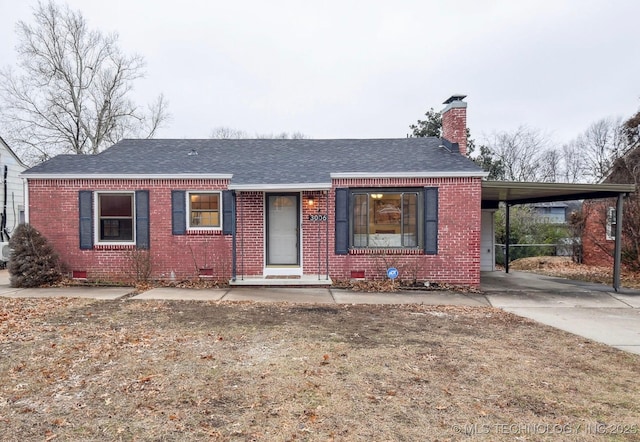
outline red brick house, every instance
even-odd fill
[[[274,278],[293,279],[307,283],[355,278],[384,279],[388,267],[398,268],[401,279],[478,286],[480,279],[481,180],[487,174],[466,157],[466,103],[461,95],[447,99],[443,114],[443,138],[300,140],[123,140],[95,156],[60,155],[23,173],[28,185],[28,221],[50,240],[74,276],[97,280],[127,279],[140,251],[148,256],[152,279],[191,279],[201,277],[227,279],[237,284]]]
[[[616,200],[613,199],[587,201],[583,204],[584,228],[582,235],[582,255],[583,263],[588,265],[603,266],[612,266],[613,260],[615,237]]]
[[[610,266],[613,261],[617,222],[616,198],[590,200],[583,204],[583,214],[584,228],[582,236],[583,260],[584,264],[593,265]],[[623,225],[621,226],[622,240],[621,244],[623,262],[628,266],[636,268],[640,267],[640,257],[637,256],[640,243],[640,227],[637,220],[640,219],[640,195],[635,192],[629,194],[625,200],[624,207]],[[640,147],[631,150],[616,161],[603,183],[614,184],[632,183],[637,185],[640,178]]]

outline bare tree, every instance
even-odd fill
[[[301,132],[296,131],[290,134],[287,132],[264,134],[257,134],[255,138],[262,139],[303,139],[307,138],[306,135]]]
[[[561,153],[561,175],[560,177],[561,181],[568,183],[577,183],[585,181],[587,179],[584,175],[585,168],[584,163],[584,158],[580,151],[580,149],[575,140],[562,146]]]
[[[89,28],[81,12],[72,10],[67,6],[60,6],[51,0],[46,3],[39,2],[33,11],[34,24],[21,21],[16,25],[19,42],[17,46],[18,60],[17,69],[6,68],[0,72],[0,104],[7,136],[28,163],[32,163],[45,160],[59,153],[94,154],[124,137],[150,137],[168,120],[167,103],[162,95],[144,111],[129,98],[135,80],[143,77],[144,59],[138,55],[128,56],[118,47],[118,36],[114,34],[105,35]]]
[[[220,126],[213,129],[211,133],[210,138],[215,139],[244,139],[248,138],[246,131],[234,129],[226,126]]]
[[[218,139],[245,139],[250,138],[247,133],[243,130],[234,129],[226,126],[220,126],[213,129],[209,138]],[[280,133],[260,134],[256,134],[254,138],[259,139],[307,139],[306,135],[301,132],[293,132],[291,133],[285,132]]]
[[[640,111],[639,111],[623,123],[622,128],[623,134],[626,138],[627,144],[629,148],[634,148],[640,146]]]
[[[501,178],[508,181],[540,181],[557,175],[557,171],[544,170],[540,167],[549,151],[549,140],[538,130],[522,126],[513,132],[503,132],[495,133],[486,143],[494,158],[501,164],[502,170]]]
[[[557,150],[553,149],[549,149],[542,152],[539,157],[540,163],[538,173],[538,181],[543,182],[558,182],[561,178],[563,174],[561,156],[563,155]]]
[[[586,179],[591,182],[600,182],[609,172],[615,160],[623,155],[626,149],[627,145],[622,129],[621,118],[605,118],[591,124],[588,128],[573,141],[573,147],[583,159],[583,173]]]

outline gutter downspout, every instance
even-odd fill
[[[29,204],[29,194],[28,179],[24,178],[22,178],[22,183],[24,207],[24,222],[25,224],[29,224],[30,215]]]
[[[318,280],[321,280],[321,260],[322,256],[321,247],[321,224],[316,222],[317,226],[317,259],[318,257],[317,266],[317,270]],[[317,214],[320,215],[321,213],[321,199],[319,195],[317,198]]]
[[[509,274],[509,269],[510,251],[509,253],[510,245],[510,207],[509,203],[506,203],[505,229],[505,273]]]
[[[232,190],[232,216],[233,220],[232,231],[232,281],[235,282],[237,277],[237,234],[236,236],[237,231],[236,227],[237,223],[236,216],[236,192]]]
[[[245,271],[244,262],[244,238],[245,234],[244,229],[244,216],[243,218],[244,212],[244,204],[240,203],[240,214],[241,222],[240,226],[241,234],[240,248],[241,256],[241,280],[245,281],[244,280]]]
[[[4,166],[3,183],[3,206],[2,217],[0,225],[0,237],[3,242],[6,235],[7,241],[11,238],[10,237],[7,231],[7,186],[8,166],[6,165]]]
[[[325,236],[326,239],[325,244],[325,248],[326,270],[326,280],[329,281],[329,192],[328,190],[324,192],[325,194],[326,212],[327,218],[325,224],[325,231],[326,229]]]

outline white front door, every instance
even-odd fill
[[[267,194],[266,239],[266,262],[267,266],[295,266],[300,264],[299,253],[299,194]]]
[[[495,271],[495,248],[494,243],[495,239],[494,226],[494,212],[489,210],[481,210],[481,233],[480,256],[480,271]]]

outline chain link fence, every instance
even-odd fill
[[[509,244],[509,262],[522,258],[542,256],[560,256],[571,257],[575,262],[582,263],[582,246],[578,240],[567,239],[566,241],[556,244]],[[501,265],[505,265],[506,248],[506,244],[495,244],[496,249],[495,254],[496,264]]]

